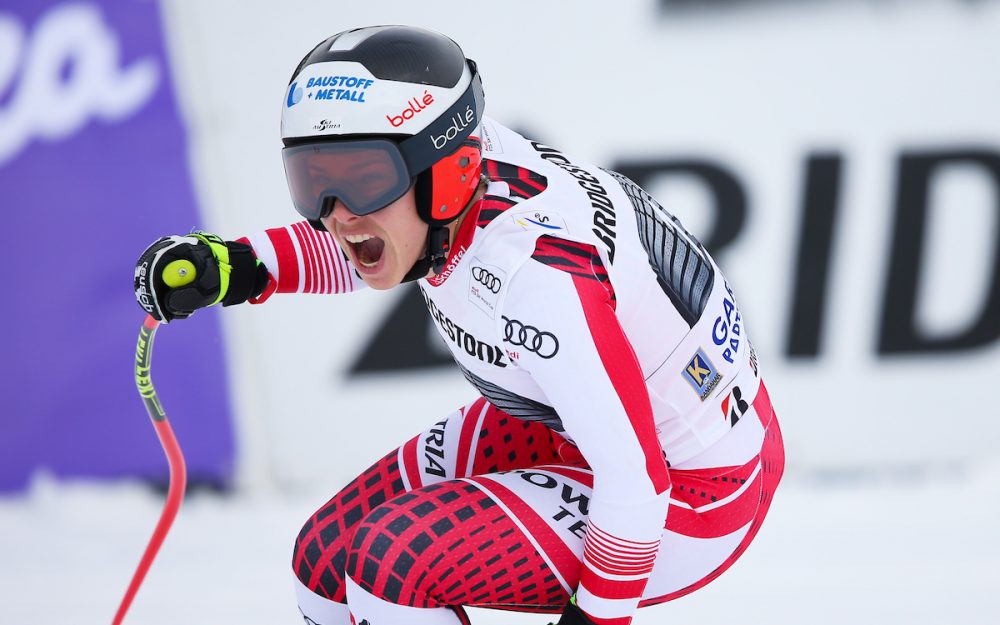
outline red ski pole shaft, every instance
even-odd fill
[[[183,454],[161,405],[150,376],[150,366],[153,341],[159,322],[151,316],[147,316],[140,331],[136,352],[135,374],[137,387],[154,426],[157,435],[167,457],[169,468],[169,484],[166,500],[161,515],[113,620],[113,625],[120,625],[169,530],[180,507],[186,486],[186,469]]]

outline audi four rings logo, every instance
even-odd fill
[[[483,285],[493,293],[498,293],[503,282],[496,276],[482,267],[474,266],[472,269],[472,275],[475,280]]]
[[[506,323],[504,334],[504,342],[517,346],[521,346],[545,359],[550,359],[558,353],[559,343],[555,335],[550,332],[540,330],[533,326],[525,324],[521,321],[503,316],[503,319]]]

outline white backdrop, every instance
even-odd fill
[[[207,223],[177,225],[183,231],[197,224],[230,238],[295,220],[283,179],[278,132],[280,105],[293,67],[318,41],[345,28],[376,23],[406,23],[429,27],[451,35],[481,67],[489,114],[579,157],[612,167],[623,162],[690,159],[713,163],[736,180],[746,196],[746,219],[736,237],[718,256],[743,306],[786,436],[790,470],[906,470],[919,465],[972,463],[996,455],[1000,418],[987,390],[1000,371],[999,342],[993,337],[977,348],[881,358],[877,352],[893,231],[913,228],[910,217],[893,225],[901,154],[970,149],[1000,155],[998,56],[1000,52],[1000,4],[935,0],[782,4],[724,12],[660,13],[656,2],[506,2],[489,6],[465,2],[317,2],[249,3],[217,0],[212,2],[168,2],[164,10],[181,105],[192,133],[192,163]],[[347,377],[347,370],[398,300],[400,294],[367,292],[344,297],[276,296],[265,305],[226,310],[225,319],[234,397],[242,440],[241,477],[255,485],[341,484],[363,466],[471,398],[474,392],[454,370]],[[928,234],[919,249],[924,259],[917,290],[915,326],[926,337],[959,334],[981,316],[994,274],[1000,224],[1000,184],[982,166],[962,164],[941,168],[930,184]],[[813,190],[817,203],[836,196],[833,227],[819,227],[807,244],[811,250],[831,232],[825,312],[814,357],[787,357],[809,156],[826,154],[839,158],[839,184]],[[698,177],[676,175],[654,179],[648,188],[695,233],[708,233],[717,217],[713,196]]]

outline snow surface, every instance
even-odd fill
[[[757,540],[730,571],[702,590],[674,602],[641,611],[636,625],[758,623],[968,625],[1000,623],[1000,462],[971,467],[930,471],[915,469],[875,474],[787,475]],[[27,496],[0,498],[0,623],[109,624],[159,514],[162,497],[141,485],[63,484],[39,478]],[[125,623],[243,625],[301,623],[293,598],[289,562],[292,542],[303,520],[327,498],[328,492],[220,495],[198,491],[188,498]],[[544,624],[548,617],[476,610],[472,614],[474,625]]]

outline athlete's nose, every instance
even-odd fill
[[[341,223],[349,223],[360,218],[349,210],[348,210],[345,204],[339,200],[335,200],[333,208],[331,212],[331,217],[335,220]]]
[[[335,222],[346,224],[359,218],[345,208],[342,202],[336,201],[331,211],[321,218],[321,222],[326,229],[331,234],[336,234],[335,229]]]

